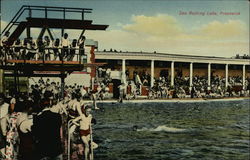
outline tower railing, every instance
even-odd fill
[[[3,65],[10,65],[13,63],[20,63],[24,64],[28,63],[41,64],[59,64],[79,64],[84,65],[87,61],[87,55],[83,52],[86,51],[82,48],[67,48],[67,49],[60,47],[52,47],[36,48],[32,49],[27,47],[21,46],[23,47],[12,46],[10,47],[5,47],[0,50],[1,55],[0,60],[0,66]],[[62,53],[66,51],[63,50],[67,50],[66,52],[67,54]],[[55,53],[54,49],[55,50],[56,48],[57,52]],[[15,51],[17,49],[20,51]],[[38,50],[42,49],[42,51]]]
[[[66,19],[66,13],[69,12],[80,13],[81,15],[81,20],[84,20],[85,18],[84,12],[85,13],[92,13],[92,9],[88,8],[82,8],[64,7],[60,7],[42,6],[35,6],[23,5],[18,11],[8,24],[3,30],[1,33],[1,35],[4,33],[9,31],[13,26],[13,25],[17,25],[21,22],[18,21],[25,11],[28,11],[28,17],[31,18],[32,16],[33,11],[44,11],[44,18],[48,18],[48,13],[51,12],[60,12],[64,13],[62,15],[63,19]]]

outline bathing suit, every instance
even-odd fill
[[[90,134],[90,128],[86,130],[81,130],[80,128],[80,136],[86,136]]]
[[[73,117],[75,117],[79,116],[78,112],[71,109],[69,111],[69,115]]]

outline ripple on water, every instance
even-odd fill
[[[94,116],[97,120],[97,124],[94,128],[94,140],[100,141],[99,147],[95,152],[95,160],[165,160],[169,159],[178,160],[207,160],[222,159],[245,160],[249,159],[249,112],[248,101],[220,101],[189,103],[141,103],[113,104],[106,104],[102,106],[106,109],[101,112],[95,112]]]

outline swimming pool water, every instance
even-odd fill
[[[95,155],[95,160],[202,160],[221,160],[225,159],[240,160],[248,160],[250,147],[249,138],[249,118],[250,104],[249,100],[238,100],[234,101],[215,101],[195,102],[189,103],[185,102],[167,103],[169,102],[129,103],[99,103],[99,107],[104,108],[93,113],[94,117],[97,119],[97,123],[94,127],[94,141],[98,143],[99,148],[94,151]]]

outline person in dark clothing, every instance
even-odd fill
[[[61,115],[57,113],[51,112],[50,108],[53,104],[52,93],[50,94],[45,92],[45,97],[41,102],[41,104],[44,108],[41,113],[35,117],[34,116],[32,129],[35,140],[35,146],[36,150],[37,160],[44,160],[42,159],[51,160],[62,160],[62,151],[63,153],[60,133],[60,129],[62,124],[62,120]]]
[[[72,61],[75,55],[76,51],[77,44],[77,40],[75,38],[72,42],[72,44],[70,46],[70,53],[68,57],[67,58],[68,61]]]
[[[194,98],[195,94],[195,90],[193,86],[192,85],[191,92],[191,98]]]

